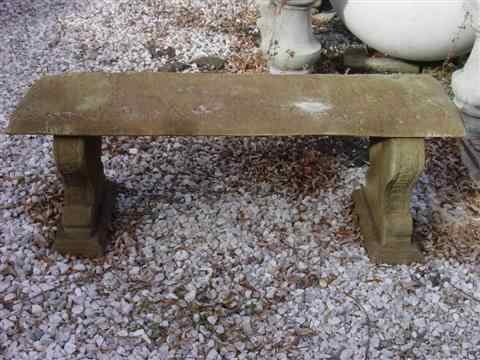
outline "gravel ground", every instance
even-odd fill
[[[467,176],[453,141],[439,140],[428,142],[428,163],[414,196],[415,235],[425,252],[427,263],[413,266],[371,266],[351,217],[351,192],[363,182],[366,171],[366,144],[364,140],[317,138],[256,139],[204,138],[109,138],[104,141],[106,174],[119,184],[111,247],[106,258],[94,261],[62,258],[50,249],[62,196],[51,153],[51,138],[0,136],[0,358],[9,359],[471,359],[480,359],[480,193]],[[33,81],[43,75],[71,71],[103,71],[160,70],[167,64],[181,64],[188,71],[199,71],[191,62],[195,57],[211,55],[226,59],[225,72],[262,71],[265,67],[255,51],[255,11],[251,3],[222,0],[166,0],[162,1],[116,0],[19,0],[0,2],[0,129],[5,129],[8,115]],[[355,41],[336,20],[327,25],[315,25],[326,46],[324,62],[319,71],[344,72],[336,60],[345,45]]]

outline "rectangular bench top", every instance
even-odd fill
[[[178,136],[187,135],[210,136],[259,136],[328,135],[394,137],[464,137],[464,129],[461,115],[438,81],[427,75],[304,75],[275,76],[264,74],[241,75],[223,74],[179,74],[146,72],[117,74],[97,73],[77,73],[44,77],[34,84],[11,117],[7,133],[12,134],[44,134],[70,136],[130,135],[137,136]]]

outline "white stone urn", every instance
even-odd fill
[[[476,38],[474,46],[468,60],[463,69],[455,72],[452,78],[452,87],[455,94],[455,102],[457,105],[466,115],[480,119],[480,0],[474,0],[476,5],[475,18],[475,22],[474,27],[476,31]]]
[[[272,31],[267,54],[269,58],[270,69],[272,73],[283,72],[308,72],[315,63],[320,59],[322,47],[318,40],[314,37],[312,27],[312,18],[311,9],[316,0],[272,0],[273,10]]]
[[[475,36],[472,27],[473,9],[475,0],[330,0],[333,6],[350,31],[369,46],[390,56],[402,59],[416,61],[436,61],[467,53],[472,47]]]

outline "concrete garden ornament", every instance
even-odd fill
[[[308,72],[311,68],[320,58],[322,46],[315,38],[312,29],[311,10],[316,0],[258,0],[257,4],[259,15],[258,25],[262,35],[262,51],[268,56],[270,68],[272,73],[291,72]]]
[[[480,121],[480,0],[475,0],[475,22],[474,26],[476,33],[476,39],[475,44],[468,60],[463,69],[455,72],[452,79],[452,85],[455,95],[455,102],[457,105],[467,117],[472,117]]]
[[[350,31],[369,46],[390,56],[406,60],[419,61],[435,61],[466,53],[471,49],[475,36],[472,26],[474,0],[331,0],[333,6]]]
[[[475,27],[477,36],[474,47],[467,62],[462,70],[457,71],[453,74],[452,81],[452,87],[455,94],[455,103],[463,114],[464,125],[466,130],[466,135],[462,141],[462,158],[472,178],[480,183],[480,85],[480,0],[475,0],[476,8],[476,22]]]

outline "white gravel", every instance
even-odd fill
[[[414,266],[373,266],[369,263],[350,214],[352,190],[362,182],[366,172],[364,140],[313,138],[291,139],[245,139],[125,138],[105,140],[104,158],[107,175],[120,184],[111,245],[107,258],[93,261],[62,258],[50,249],[61,200],[61,186],[56,177],[50,138],[0,136],[0,358],[9,359],[469,359],[480,359],[480,258],[478,246],[480,195],[466,175],[450,142],[439,141],[429,144],[429,166],[415,194],[414,211],[418,238],[423,240],[428,262]],[[190,62],[195,56],[218,55],[232,64],[255,53],[247,40],[255,31],[251,25],[252,5],[230,0],[166,0],[162,1],[116,0],[21,0],[0,2],[0,129],[6,129],[7,117],[31,83],[42,75],[72,71],[106,71],[155,70],[170,61]],[[175,57],[164,53],[153,59],[147,45],[154,39],[156,51],[174,47]],[[239,28],[239,36],[223,28]],[[472,247],[461,248],[469,240]]]

